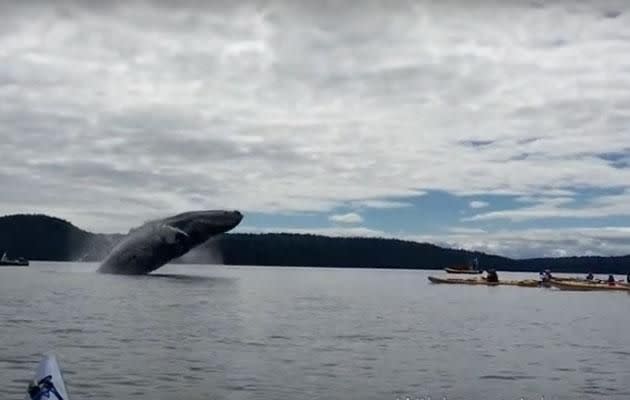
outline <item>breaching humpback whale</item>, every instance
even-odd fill
[[[229,231],[238,225],[243,217],[239,211],[194,211],[180,214],[163,219],[149,222],[131,231],[119,244],[115,246],[99,268],[98,272],[106,273],[136,275],[146,274],[157,269],[172,260],[185,254],[193,248],[207,241],[211,237]]]

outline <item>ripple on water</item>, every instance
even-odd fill
[[[19,325],[30,324],[35,321],[30,319],[14,318],[9,318],[4,321],[4,324],[11,325]]]
[[[203,378],[193,375],[182,375],[183,380],[190,382],[199,382],[203,381]]]
[[[53,329],[52,328],[51,333],[58,335],[68,335],[72,334],[91,333],[95,333],[98,331],[94,330],[86,330],[82,328],[56,328],[58,329]]]
[[[370,342],[381,341],[389,341],[395,338],[391,336],[376,336],[361,334],[346,334],[344,335],[337,335],[333,336],[333,339],[348,341]]]
[[[341,352],[352,352],[352,349],[347,347],[343,347],[338,345],[325,345],[315,348],[316,353],[317,352],[322,352],[327,353],[334,352],[332,353]]]
[[[88,344],[72,343],[74,344],[66,345],[65,345],[61,347],[68,348],[75,348],[87,350],[108,350],[109,346],[98,344]]]
[[[216,342],[221,344],[232,345],[241,345],[242,343],[242,341],[240,339],[232,337],[222,337],[218,339],[217,338]]]
[[[31,361],[33,360],[24,359],[20,359],[9,358],[5,359],[0,359],[0,363],[4,363],[10,365],[15,365],[22,366],[26,365],[31,366],[33,362]]]
[[[272,335],[268,337],[273,340],[291,340],[291,338],[286,336],[278,335]]]
[[[479,379],[484,380],[492,380],[509,381],[532,380],[538,379],[536,377],[527,375],[494,375],[490,374],[492,375],[484,375],[479,377]]]
[[[255,391],[257,388],[257,386],[253,384],[226,384],[228,385],[224,385],[224,388],[230,391],[240,392],[243,391]]]
[[[519,348],[537,350],[544,349],[545,347],[544,345],[533,343],[518,343],[513,345],[515,348]]]
[[[531,361],[526,364],[529,366],[534,367],[538,367],[543,365],[543,363],[539,361]]]
[[[250,341],[245,343],[246,346],[255,347],[265,347],[269,345],[267,343],[254,341]]]
[[[588,387],[583,387],[581,392],[584,394],[602,396],[609,395],[615,393],[615,391],[608,391],[600,388],[594,387],[590,387],[586,386]]]
[[[583,373],[591,374],[596,375],[600,375],[604,376],[606,375],[613,374],[614,373],[610,371],[600,370],[594,367],[590,366],[584,366],[579,368],[579,371]]]
[[[96,380],[92,380],[88,381],[82,381],[78,384],[80,385],[81,389],[88,390],[100,390],[104,389],[108,386],[103,384],[105,383],[104,382],[94,381]],[[64,372],[64,376],[66,375]]]
[[[614,350],[616,351],[610,351],[609,354],[616,355],[624,357],[630,357],[630,352],[628,351]]]

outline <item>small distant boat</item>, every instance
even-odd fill
[[[458,274],[475,274],[475,275],[484,273],[483,272],[483,271],[470,268],[467,268],[452,267],[448,268],[444,268],[447,273]]]
[[[457,266],[445,268],[446,273],[459,274],[482,274],[483,270],[479,268],[479,261],[476,256],[467,266]]]
[[[29,261],[21,257],[20,257],[16,259],[11,259],[7,257],[6,252],[5,252],[0,259],[0,266],[29,266]]]

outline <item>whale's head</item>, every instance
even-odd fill
[[[178,233],[178,240],[186,244],[191,249],[205,242],[211,237],[230,230],[237,226],[241,222],[243,215],[238,211],[220,211],[211,210],[207,211],[196,211],[183,213],[156,222],[160,225],[171,227]]]
[[[241,222],[243,215],[237,211],[208,210],[188,212],[163,219],[149,222],[134,230],[113,249],[99,268],[99,272],[122,274],[146,274],[162,266],[172,260],[182,256],[195,247],[200,245],[214,236],[231,230]]]

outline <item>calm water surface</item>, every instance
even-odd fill
[[[630,295],[623,293],[587,293],[512,287],[460,287],[428,284],[426,271],[360,270],[198,266],[170,266],[160,269],[158,275],[135,277],[98,275],[94,264],[35,263],[29,268],[0,268],[0,383],[3,399],[20,399],[42,352],[56,351],[73,399],[385,399],[424,397],[458,399],[618,399],[630,399]]]

